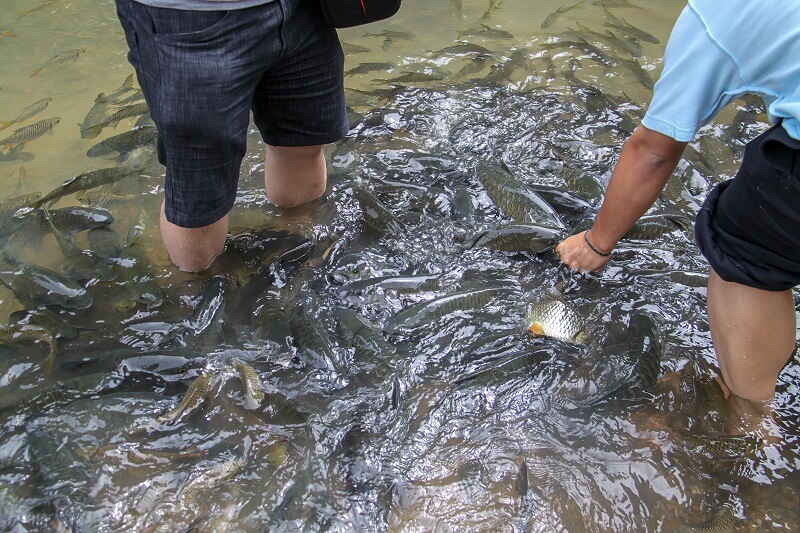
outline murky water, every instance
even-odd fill
[[[512,530],[555,531],[794,530],[800,526],[797,359],[782,372],[775,408],[784,443],[751,450],[749,441],[723,438],[725,408],[713,383],[714,361],[705,309],[706,264],[693,244],[691,218],[710,187],[735,173],[745,142],[767,125],[758,101],[736,101],[690,148],[646,225],[623,241],[609,266],[599,275],[575,276],[562,269],[541,238],[526,252],[503,251],[492,239],[520,206],[493,193],[504,178],[521,190],[535,189],[556,211],[550,223],[562,236],[590,221],[600,199],[591,187],[606,183],[622,144],[643,114],[670,29],[684,4],[672,1],[610,10],[585,2],[540,28],[561,2],[405,2],[400,14],[385,23],[343,31],[352,131],[346,139],[327,148],[331,185],[324,201],[292,210],[277,210],[263,198],[263,147],[252,129],[227,250],[207,276],[179,273],[169,262],[156,231],[164,171],[141,149],[86,156],[96,144],[141,125],[139,113],[88,137],[89,113],[99,101],[104,117],[128,104],[126,47],[111,1],[79,0],[43,4],[14,0],[0,8],[0,120],[11,121],[35,101],[52,98],[40,114],[0,132],[0,137],[39,120],[60,117],[52,131],[2,155],[0,180],[7,196],[48,192],[79,173],[110,167],[137,170],[103,189],[113,221],[104,231],[72,228],[76,245],[114,258],[115,280],[80,279],[92,305],[65,305],[9,273],[20,269],[3,264],[2,321],[41,333],[38,322],[59,333],[53,360],[46,340],[0,344],[0,523],[5,530],[174,531],[421,531]],[[3,224],[4,251],[25,263],[61,272],[70,266],[45,219],[36,211]],[[531,305],[556,291],[584,322],[584,344],[533,336],[527,329]],[[85,192],[60,197],[53,210],[104,199]],[[617,18],[652,35],[659,44],[624,33]],[[67,50],[85,50],[73,60],[50,61]],[[105,108],[99,94],[119,96]]]

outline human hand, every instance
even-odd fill
[[[601,256],[590,248],[586,243],[584,236],[585,231],[569,237],[557,245],[555,250],[562,262],[570,268],[578,271],[582,273],[599,270],[608,263],[610,256]]]

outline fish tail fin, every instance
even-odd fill
[[[57,231],[56,230],[52,217],[52,215],[49,210],[49,205],[43,208],[43,210],[44,216],[50,227],[55,231]]]
[[[0,121],[0,130],[6,129],[14,123],[13,121]]]
[[[40,72],[45,67],[39,67],[35,69],[30,73],[29,78],[31,78]]]
[[[57,348],[55,338],[50,338],[49,343],[50,351],[48,357],[44,360],[42,364],[44,376],[47,378],[51,375],[55,363],[55,359]]]

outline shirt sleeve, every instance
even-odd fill
[[[734,59],[708,32],[699,15],[689,5],[685,8],[674,27],[665,51],[662,74],[655,86],[652,100],[642,124],[647,128],[661,133],[681,142],[689,142],[693,140],[698,130],[707,123],[728,103],[738,95],[746,91],[746,84],[742,78],[739,66]]]

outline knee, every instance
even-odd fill
[[[178,250],[171,250],[168,244],[167,249],[172,263],[182,271],[196,273],[201,272],[208,269],[216,258],[223,250],[223,246],[217,248],[206,248],[193,250],[188,252],[184,249]]]
[[[771,399],[774,395],[777,381],[777,375],[765,374],[757,375],[750,373],[746,374],[742,372],[722,370],[722,375],[723,381],[730,393],[739,398],[752,401],[763,401]]]
[[[267,197],[270,202],[279,207],[294,207],[319,198],[325,193],[327,183],[326,164],[324,154],[321,146],[296,147],[280,147],[268,146],[265,169],[265,188]]]

